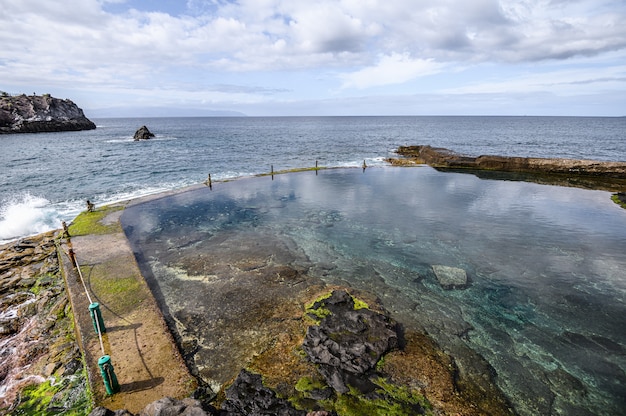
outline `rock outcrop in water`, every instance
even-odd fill
[[[444,148],[435,148],[425,145],[423,146],[402,146],[398,148],[397,153],[403,156],[419,160],[434,167],[459,168],[504,171],[558,174],[574,174],[586,176],[597,176],[626,179],[626,162],[609,162],[590,160],[584,160],[553,158],[536,158],[484,155],[473,157],[461,155]]]
[[[355,386],[364,392],[372,391],[376,388],[368,379],[380,358],[385,354],[398,346],[397,324],[389,317],[366,308],[355,308],[355,301],[346,291],[338,290],[332,293],[330,297],[314,303],[312,309],[325,316],[318,325],[313,325],[308,328],[302,347],[310,361],[315,364],[329,386],[339,393],[345,393],[350,390],[349,385]]]
[[[95,129],[96,125],[85,116],[82,109],[69,99],[64,100],[52,97],[47,94],[40,96],[33,95],[29,96],[24,94],[17,96],[0,96],[0,133],[31,133],[88,130]]]
[[[426,164],[441,170],[450,170],[471,173],[481,178],[507,180],[519,180],[547,184],[613,191],[623,190],[626,185],[626,162],[617,162],[553,158],[534,158],[488,155],[473,157],[459,154],[444,148],[436,148],[426,145],[402,146],[395,151],[403,158],[391,158],[387,160],[392,164],[401,166],[405,165]]]
[[[134,141],[148,140],[156,136],[151,132],[150,132],[148,128],[144,125],[137,130],[134,135]]]

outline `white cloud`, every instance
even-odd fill
[[[442,70],[443,65],[435,62],[431,59],[412,59],[408,53],[401,54],[393,53],[390,55],[381,56],[378,62],[373,66],[364,68],[354,72],[341,75],[343,81],[342,88],[352,88],[363,89],[373,87],[395,84],[402,84],[415,78],[434,74]]]
[[[442,90],[473,94],[481,88],[491,91],[539,91],[575,95],[577,90],[590,93],[591,78],[618,79],[622,76],[599,58],[612,54],[623,57],[626,49],[626,4],[621,0],[476,0],[461,2],[454,0],[286,0],[192,0],[174,5],[166,1],[102,0],[68,0],[61,5],[47,0],[0,0],[0,89],[12,92],[31,91],[32,84],[84,89],[136,92],[140,96],[153,87],[175,91],[182,85],[198,85],[197,93],[210,92],[215,85],[238,85],[225,98],[228,103],[243,99],[267,99],[267,95],[250,95],[250,91],[281,90],[288,75],[298,74],[311,76],[299,85],[290,86],[290,99],[310,99],[314,87],[318,98],[376,87],[378,92],[390,86],[417,82],[425,76],[436,76]],[[502,70],[502,74],[517,74],[528,69],[529,76],[484,78],[464,82],[458,74],[465,68],[481,68],[487,65]],[[576,68],[580,76],[568,78],[569,85],[546,82],[548,72],[555,72],[555,79],[572,70],[572,62],[585,61],[586,68]],[[596,83],[623,89],[624,83]],[[539,75],[532,65],[540,67]]]
[[[590,70],[584,67],[562,69],[564,68],[545,67],[541,68],[541,72],[531,72],[529,68],[514,77],[506,77],[502,79],[486,79],[460,87],[443,89],[440,93],[449,94],[513,94],[518,93],[522,94],[550,91],[564,96],[586,94],[594,94],[603,90],[615,90],[624,89],[626,85],[626,65],[613,65],[600,69]]]

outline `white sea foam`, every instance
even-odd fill
[[[25,236],[37,234],[59,228],[61,223],[61,218],[58,212],[50,206],[50,202],[44,198],[26,193],[2,202],[0,206],[0,244]]]
[[[0,203],[0,244],[4,244],[27,236],[34,235],[61,228],[62,221],[70,222],[86,208],[85,201],[75,199],[52,203],[44,198],[25,193],[8,199]],[[165,183],[158,186],[133,189],[116,193],[96,195],[92,201],[98,207],[116,203],[185,187],[193,184],[193,182],[182,182],[178,183]]]
[[[123,143],[134,142],[134,138],[131,136],[122,136],[117,138],[106,140],[106,143]]]
[[[124,143],[135,142],[134,137],[132,136],[119,136],[119,137],[107,140],[106,139],[106,143]],[[157,135],[153,138],[145,141],[165,141],[178,140],[178,137],[175,136]]]

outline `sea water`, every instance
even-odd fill
[[[364,160],[368,166],[383,165],[386,158],[400,145],[430,144],[470,155],[491,154],[517,156],[579,158],[620,161],[626,161],[626,118],[546,117],[235,117],[231,118],[212,118],[94,119],[98,129],[88,131],[9,135],[0,135],[0,243],[60,227],[61,220],[69,221],[84,209],[87,198],[99,205],[203,182],[209,174],[216,180],[269,172],[272,167],[276,170],[315,166],[316,160],[320,166],[361,166]],[[157,136],[150,141],[133,142],[133,133],[144,124]]]
[[[279,256],[287,265],[333,284],[345,285],[374,293],[405,328],[424,328],[444,350],[452,353],[461,369],[473,365],[462,347],[471,348],[494,368],[495,380],[520,415],[622,415],[626,402],[626,211],[611,201],[609,192],[518,182],[480,179],[470,174],[439,172],[429,167],[404,168],[376,167],[302,172],[238,180],[166,197],[126,208],[121,221],[144,269],[157,283],[167,311],[177,323],[195,315],[195,327],[184,329],[202,340],[212,340],[211,323],[202,323],[201,305],[222,300],[211,298],[208,286],[212,280],[212,257],[219,252],[220,264],[238,264],[242,244],[251,249],[250,261],[256,265],[252,248],[276,241],[291,249],[292,257]],[[441,287],[431,266],[441,265],[463,269],[469,277],[469,287],[453,289]],[[197,354],[210,359],[197,365],[211,368],[211,342],[203,342]],[[220,279],[227,281],[238,272],[221,267]]]

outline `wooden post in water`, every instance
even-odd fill
[[[273,165],[271,165],[271,175],[273,181],[274,178],[274,172]]]

